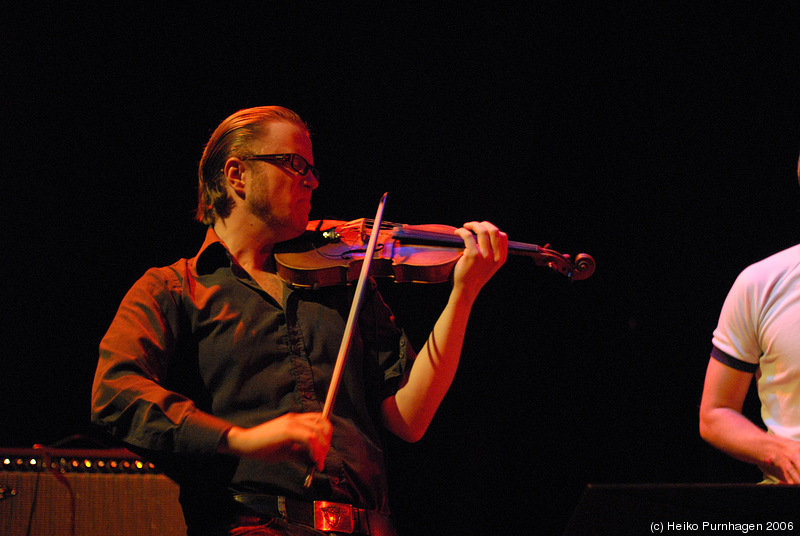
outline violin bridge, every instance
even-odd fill
[[[361,218],[360,221],[359,229],[360,239],[365,245],[368,241],[368,234],[366,226],[366,218]]]

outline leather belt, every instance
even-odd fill
[[[285,497],[268,495],[243,493],[233,495],[234,501],[255,514],[271,518],[280,518],[286,521],[305,525],[320,531],[363,534],[373,536],[396,536],[396,531],[392,520],[376,512],[355,507],[349,504],[324,501],[305,502],[289,499]]]

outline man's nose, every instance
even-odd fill
[[[308,170],[303,177],[303,184],[313,190],[317,189],[319,186],[319,180]]]

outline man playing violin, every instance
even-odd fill
[[[321,413],[354,291],[351,285],[310,289],[294,288],[276,275],[273,246],[302,234],[307,226],[312,194],[319,184],[308,128],[296,114],[282,107],[260,107],[238,111],[219,125],[206,145],[199,167],[198,219],[209,227],[197,256],[145,272],[126,295],[100,347],[100,357],[93,387],[92,419],[132,449],[156,462],[181,485],[181,501],[189,534],[319,534],[342,532],[382,535],[395,534],[389,513],[383,455],[377,428],[382,426],[406,441],[418,441],[425,433],[456,372],[471,308],[480,290],[506,260],[508,237],[489,222],[471,222],[455,232],[464,240],[464,253],[453,270],[451,294],[425,345],[415,354],[372,282],[367,287],[333,413],[326,420]],[[310,467],[318,471],[308,489],[302,485]]]

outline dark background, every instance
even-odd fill
[[[205,231],[193,219],[197,161],[211,131],[224,117],[243,107],[277,103],[296,110],[314,128],[315,162],[324,175],[311,217],[349,219],[373,215],[381,193],[389,191],[386,220],[459,225],[470,219],[490,219],[517,241],[548,244],[565,253],[591,253],[598,270],[589,280],[571,283],[523,258],[512,258],[485,290],[475,308],[459,374],[428,435],[415,446],[389,441],[396,515],[408,534],[472,534],[492,525],[547,534],[560,532],[589,482],[622,483],[749,482],[759,479],[757,470],[721,455],[703,443],[697,432],[697,412],[711,336],[725,293],[742,267],[796,243],[800,200],[795,168],[800,147],[798,12],[773,5],[741,7],[691,2],[650,3],[618,2],[588,7],[576,2],[454,3],[453,7],[296,2],[266,2],[203,7],[107,6],[81,9],[10,7],[0,25],[4,200],[3,346],[0,373],[0,445],[21,447],[58,442],[87,430],[90,387],[100,340],[126,290],[147,268],[194,255]],[[387,300],[419,348],[447,295],[446,287],[383,284]]]

